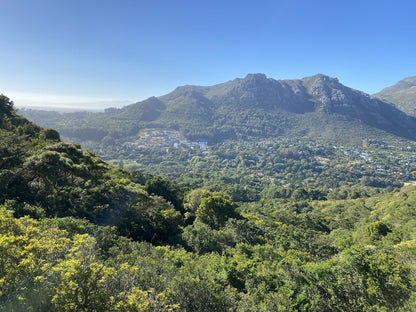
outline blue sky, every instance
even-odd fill
[[[120,0],[1,0],[0,36],[2,44],[0,50],[0,92],[9,96],[18,104],[24,100],[49,103],[74,102],[120,103],[125,100],[132,102],[168,93],[177,86],[186,84],[209,85],[223,82],[252,73],[264,73],[273,79],[294,79],[321,73],[338,78],[342,84],[370,93],[374,93],[408,76],[416,75],[416,24],[414,20],[416,1],[354,1],[306,1],[302,0],[280,1],[241,1]]]

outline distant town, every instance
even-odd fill
[[[146,130],[142,132],[137,140],[130,142],[123,142],[123,148],[125,149],[132,150],[142,148],[154,148],[171,147],[175,148],[186,147],[192,149],[196,149],[200,150],[204,152],[208,152],[208,142],[200,140],[191,142],[181,135],[179,131],[173,130],[166,130],[155,129],[151,130]]]

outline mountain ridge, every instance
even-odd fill
[[[377,136],[391,134],[416,141],[416,119],[405,114],[392,104],[343,85],[338,79],[321,74],[300,79],[280,80],[269,78],[264,74],[256,73],[211,86],[200,86],[190,85],[180,86],[168,94],[151,98],[117,109],[108,110],[100,114],[89,114],[87,119],[82,122],[73,119],[53,126],[64,134],[69,127],[79,127],[86,123],[102,129],[115,138],[130,136],[145,128],[169,128],[180,130],[184,136],[190,139],[204,139],[210,141],[219,141],[230,138],[243,138],[248,136],[265,137],[284,135],[318,136],[339,138],[343,137],[347,140],[364,138],[374,131]],[[124,132],[109,128],[108,124],[113,124],[119,121],[124,121],[124,125],[119,127],[130,128]],[[34,120],[40,124],[39,120]]]
[[[398,108],[411,116],[416,117],[416,76],[411,76],[399,81],[393,86],[387,87],[376,93],[373,96],[385,101],[391,102]]]

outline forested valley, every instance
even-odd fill
[[[338,143],[330,140],[296,137],[259,139],[223,140],[205,150],[183,146],[143,149],[116,141],[84,142],[84,146],[102,155],[98,156],[76,144],[63,142],[57,130],[40,127],[19,116],[8,97],[0,96],[0,311],[387,311],[416,311],[416,200],[414,142],[401,138],[373,139],[351,143]]]

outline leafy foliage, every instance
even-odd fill
[[[83,150],[77,145],[60,142],[53,131],[41,129],[16,115],[9,100],[3,97],[2,120],[0,135],[0,201],[0,311],[308,311],[412,311],[416,309],[416,187],[408,186],[382,193],[370,188],[346,183],[336,190],[303,186],[291,187],[256,184],[259,189],[229,185],[234,181],[225,179],[212,190],[184,188],[168,180],[139,172],[130,172],[112,167],[93,154]],[[254,166],[259,159],[248,150],[244,154],[223,148],[220,153],[237,167],[246,164]],[[296,149],[280,145],[276,162],[306,168]],[[249,199],[236,203],[225,191]],[[218,157],[211,160],[218,165],[223,161]],[[200,159],[196,158],[193,165],[202,166]]]

